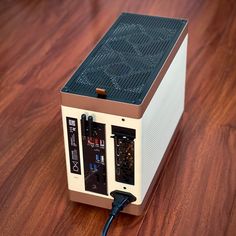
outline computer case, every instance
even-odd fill
[[[133,194],[137,199],[123,210],[128,214],[138,215],[142,214],[146,206],[156,180],[160,163],[173,136],[184,110],[186,67],[187,43],[188,38],[187,29],[187,20],[142,15],[127,13],[123,13],[115,22],[84,61],[72,75],[61,91],[61,105],[64,136],[66,167],[70,200],[101,207],[111,208],[112,197],[110,193],[115,190],[125,191]]]

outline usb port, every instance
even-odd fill
[[[102,154],[100,157],[101,163],[104,163],[104,156]]]
[[[94,171],[97,171],[97,165],[98,164],[94,163]]]
[[[100,155],[98,154],[97,153],[95,158],[97,162],[100,162],[101,158],[100,160]]]
[[[92,172],[93,170],[93,164],[91,163],[89,163],[89,168]]]

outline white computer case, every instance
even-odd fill
[[[73,117],[79,120],[82,114],[93,116],[94,121],[106,124],[106,138],[107,152],[107,174],[108,192],[115,190],[127,191],[133,194],[137,199],[132,205],[141,205],[157,170],[160,162],[165,152],[184,110],[185,85],[186,71],[187,39],[187,34],[163,78],[142,117],[138,119],[99,112],[70,107],[62,105],[62,117],[64,134],[65,152],[67,170],[68,188],[71,191],[95,196],[97,198],[112,199],[110,195],[107,196],[96,193],[85,191],[84,182],[83,163],[82,159],[84,155],[80,147],[81,167],[82,172],[81,175],[74,174],[70,172],[69,153],[67,136],[66,117]],[[111,128],[112,124],[113,125],[136,129],[135,148],[135,185],[126,184],[115,181],[114,150],[114,142],[112,137]],[[82,147],[82,138],[79,134],[79,145]],[[78,130],[82,129],[79,122],[78,124]],[[93,204],[96,205],[96,198]],[[92,202],[87,203],[92,205]]]

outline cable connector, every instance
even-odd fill
[[[113,220],[124,208],[125,207],[130,203],[136,200],[136,197],[130,193],[117,190],[113,191],[109,194],[114,198],[114,200],[112,204],[112,209],[109,217],[103,229],[102,236],[106,236],[110,226]]]

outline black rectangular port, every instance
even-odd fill
[[[134,152],[134,144],[135,144],[134,140],[136,136],[136,133],[134,129],[126,128],[124,127],[112,126],[112,132],[114,140],[114,145],[115,167],[115,178],[117,182],[134,185],[134,161],[135,163],[134,157],[135,153]]]
[[[69,117],[66,117],[67,128],[68,140],[69,155],[70,161],[70,169],[71,173],[77,174],[81,174],[80,160],[79,151],[78,131],[78,126],[77,119]]]

